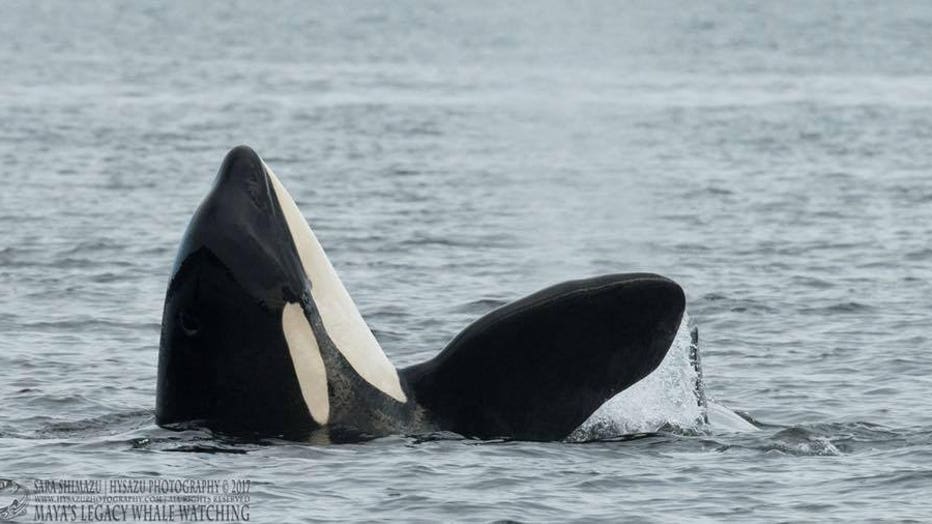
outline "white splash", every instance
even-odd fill
[[[631,434],[652,432],[671,426],[683,431],[708,431],[708,415],[705,407],[700,404],[696,386],[699,376],[690,359],[691,342],[688,315],[684,315],[675,338],[665,358],[657,369],[639,382],[609,400],[594,413],[567,438],[571,441],[582,441]]]

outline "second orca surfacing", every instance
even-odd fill
[[[225,432],[297,438],[319,430],[348,431],[371,436],[451,431],[468,437],[558,441],[566,437],[603,403],[651,373],[660,364],[672,344],[684,312],[685,300],[681,287],[665,277],[648,273],[615,274],[558,284],[490,312],[463,330],[432,360],[399,370],[391,364],[354,304],[299,209],[276,175],[252,149],[241,145],[228,152],[212,188],[191,219],[180,246],[165,299],[160,343],[156,409],[156,423],[169,427],[194,424]]]

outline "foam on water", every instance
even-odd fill
[[[706,387],[702,383],[701,369],[694,366],[690,356],[692,340],[691,340],[688,314],[685,313],[671,347],[659,367],[647,377],[608,401],[587,419],[567,440],[574,441],[594,440],[632,434],[657,432],[663,429],[686,433],[706,432],[727,433],[753,431],[758,430],[755,426],[730,409],[718,403],[710,401],[703,402],[700,398],[701,392]]]
[[[700,378],[690,359],[690,332],[688,315],[684,314],[683,319],[668,353],[656,370],[636,384],[612,398],[596,411],[570,436],[570,440],[589,440],[627,434],[655,432],[665,427],[673,427],[687,432],[705,430],[707,417],[705,407],[700,404],[697,394],[696,384]]]

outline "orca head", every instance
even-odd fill
[[[295,203],[276,176],[252,149],[241,145],[227,153],[212,188],[195,213],[182,239],[165,299],[161,333],[157,387],[156,420],[160,426],[191,422],[228,432],[279,435],[304,434],[334,421],[333,396],[344,398],[353,393],[338,390],[347,380],[332,385],[335,371],[327,366],[338,361],[383,395],[404,404],[407,400],[397,373],[376,342]]]

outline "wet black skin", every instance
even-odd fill
[[[682,290],[675,282],[655,274],[635,274],[609,275],[555,285],[495,310],[467,327],[433,360],[405,369],[401,374],[411,384],[417,399],[439,426],[461,434],[486,438],[505,436],[527,440],[558,440],[564,438],[588,418],[603,403],[649,374],[662,362],[676,334],[686,304]]]
[[[295,301],[305,293],[306,286],[281,213],[272,197],[271,185],[255,152],[239,147],[228,154],[221,167],[213,187],[192,218],[178,252],[164,305],[159,360],[156,418],[160,425],[193,421],[218,429],[265,432],[270,434],[307,432],[316,428],[303,401],[281,328],[281,314],[286,301]]]
[[[156,420],[161,425],[192,423],[228,432],[300,437],[318,428],[304,401],[282,329],[282,312],[286,302],[300,302],[317,338],[327,371],[330,399],[330,420],[335,428],[349,423],[355,431],[368,433],[398,430],[414,416],[414,402],[401,404],[369,385],[352,370],[327,336],[310,294],[312,283],[307,280],[270,181],[258,156],[249,147],[239,146],[226,156],[211,190],[194,215],[183,238],[167,292],[163,313],[157,389]]]
[[[685,305],[682,289],[671,280],[653,274],[618,274],[568,282],[548,288],[490,313],[470,325],[432,360],[401,370],[400,378],[409,402],[400,403],[371,386],[354,372],[326,334],[310,293],[312,282],[307,281],[270,181],[257,154],[242,145],[227,154],[211,190],[194,215],[182,240],[165,300],[159,358],[156,419],[161,426],[205,426],[226,432],[303,438],[321,428],[312,420],[302,395],[280,323],[285,303],[300,302],[318,341],[327,372],[331,414],[327,431],[371,435],[449,430],[471,437],[558,440],[567,436],[605,401],[652,372],[661,363],[678,329]]]

